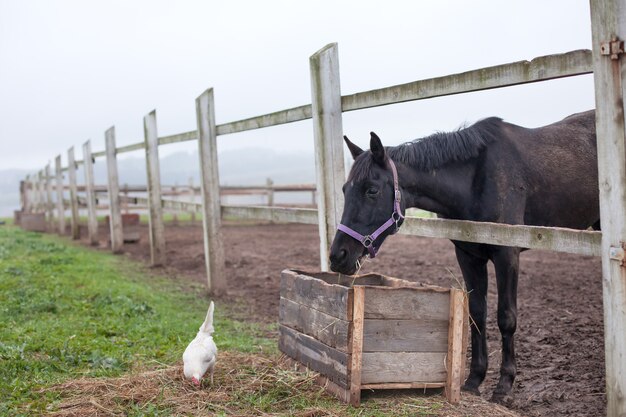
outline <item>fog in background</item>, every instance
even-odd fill
[[[216,117],[219,124],[310,103],[309,56],[330,42],[338,42],[342,95],[556,53],[591,48],[590,20],[587,0],[503,2],[485,1],[325,1],[305,2],[283,1],[108,1],[38,0],[22,1],[0,0],[0,216],[17,205],[17,180],[40,169],[60,153],[66,166],[68,147],[76,146],[77,159],[82,159],[82,143],[91,138],[93,151],[104,150],[104,130],[115,124],[118,147],[143,140],[142,117],[156,108],[159,136],[196,129],[194,99],[210,86],[215,89]],[[393,145],[441,130],[450,130],[493,114],[525,126],[539,126],[594,107],[592,75],[434,99],[346,113],[343,118],[344,134],[366,149],[370,131],[376,131],[386,145]],[[264,183],[266,177],[277,176],[295,182],[314,181],[312,121],[303,122],[218,137],[222,182]],[[161,146],[163,183],[186,182],[185,177],[197,175],[194,143]],[[120,155],[121,183],[141,180],[133,172],[144,171],[142,151]],[[103,159],[97,159],[96,170],[103,169]]]

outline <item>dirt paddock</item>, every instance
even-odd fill
[[[512,394],[506,406],[524,415],[535,416],[592,416],[605,414],[606,404],[605,394],[601,266],[599,258],[539,251],[527,251],[522,254],[518,296],[518,319],[516,346],[518,374]],[[258,321],[275,322],[278,316],[280,271],[289,267],[315,270],[319,268],[319,238],[316,226],[279,224],[245,225],[226,224],[224,228],[226,270],[230,290],[227,298],[245,300],[248,316]],[[376,272],[404,279],[445,286],[455,285],[462,280],[456,261],[452,243],[447,240],[396,235],[386,241],[378,258],[364,265],[362,272]],[[168,265],[164,269],[168,275],[200,282],[205,281],[202,232],[202,224],[166,225]],[[488,336],[490,365],[487,377],[481,388],[483,398],[490,397],[499,376],[500,340],[496,322],[496,293],[494,272],[490,266]],[[143,225],[140,243],[125,245],[126,256],[145,262],[149,261],[148,229]],[[102,250],[109,236],[101,225]]]

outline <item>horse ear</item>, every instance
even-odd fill
[[[364,152],[360,147],[350,141],[347,136],[344,135],[344,140],[354,160],[355,159]]]
[[[385,149],[380,139],[374,132],[370,132],[371,137],[370,142],[370,150],[372,154],[373,158],[375,162],[381,165],[385,165],[386,156]]]

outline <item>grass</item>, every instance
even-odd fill
[[[206,313],[207,300],[194,294],[184,293],[170,281],[153,276],[146,277],[139,268],[121,258],[65,244],[59,238],[24,232],[16,228],[4,226],[0,229],[0,371],[0,415],[18,415],[27,407],[30,412],[43,410],[56,399],[53,394],[39,395],[36,388],[76,377],[115,377],[133,369],[177,362],[186,345],[195,334]],[[215,339],[221,349],[243,352],[275,352],[275,343],[263,337],[267,329],[221,317],[219,303],[216,310],[216,325],[220,330]]]
[[[274,327],[230,319],[228,315],[237,309],[217,301],[215,314],[216,342],[220,350],[213,387],[206,380],[199,390],[182,379],[181,354],[204,318],[209,300],[198,291],[183,290],[175,283],[121,257],[80,247],[61,237],[31,233],[6,225],[0,227],[0,416],[54,415],[59,416],[121,415],[128,416],[214,415],[348,416],[499,415],[491,406],[486,408],[480,403],[472,404],[471,413],[451,407],[438,395],[425,396],[406,391],[398,395],[380,394],[367,399],[359,409],[344,405],[327,394],[315,382],[315,374],[293,371],[277,352]]]

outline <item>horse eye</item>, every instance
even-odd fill
[[[366,194],[369,196],[375,196],[377,195],[379,191],[378,189],[374,187],[371,187],[367,189]]]

